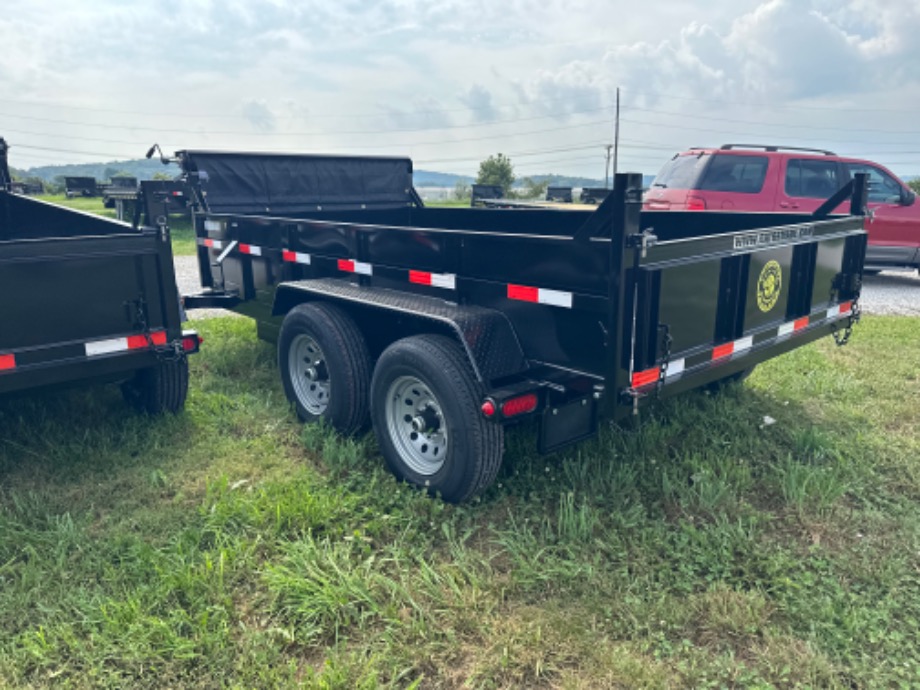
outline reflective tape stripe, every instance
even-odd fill
[[[224,248],[224,243],[221,241],[208,238],[198,238],[198,244],[202,246],[219,250]]]
[[[10,370],[16,368],[15,356],[12,354],[4,354],[0,356],[0,371],[5,370]]]
[[[632,387],[636,388],[651,384],[658,381],[660,377],[660,367],[656,367],[640,372],[634,372],[632,376]]]
[[[680,359],[669,362],[668,365],[665,376],[669,378],[683,373],[685,369],[685,359]]]
[[[288,250],[283,250],[283,260],[287,262],[297,263],[309,265],[311,262],[311,255],[306,253],[301,253]]]
[[[849,314],[852,310],[852,302],[848,301],[831,307],[827,309],[826,315],[828,319],[835,318],[840,316]]]
[[[354,260],[339,259],[337,262],[338,269],[345,272],[349,272],[366,275],[372,275],[373,271],[371,264],[359,262]]]
[[[720,345],[714,348],[712,352],[712,359],[715,360],[750,349],[753,345],[753,337],[749,336],[726,344]]]
[[[254,245],[240,243],[238,246],[241,253],[251,255],[258,256],[262,256],[262,248]]]
[[[151,341],[154,346],[161,346],[167,343],[166,331],[151,332],[149,342],[147,336],[140,334],[117,338],[94,341],[85,343],[85,354],[90,357],[137,349],[149,348]]]
[[[507,289],[507,297],[514,300],[523,301],[567,308],[572,308],[573,297],[572,293],[520,285],[508,284]]]
[[[409,281],[415,284],[428,285],[452,290],[456,289],[456,278],[455,274],[439,274],[421,271],[409,270]]]

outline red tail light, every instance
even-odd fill
[[[531,393],[509,399],[502,403],[501,408],[503,416],[507,418],[516,416],[534,411],[538,403],[538,396],[534,393]]]
[[[496,407],[492,400],[485,400],[481,406],[481,411],[485,417],[490,418],[494,416],[496,412]]]
[[[687,196],[686,206],[687,210],[706,210],[706,205],[705,200],[699,197],[693,196]]]
[[[195,335],[189,336],[183,336],[182,341],[182,347],[185,352],[197,352],[202,339]]]

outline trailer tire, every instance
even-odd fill
[[[161,361],[154,366],[138,371],[133,378],[122,385],[122,391],[126,401],[139,412],[154,415],[180,412],[184,406],[188,390],[189,376],[187,359],[183,357],[175,360]]]
[[[295,406],[298,417],[305,422],[324,421],[342,434],[351,435],[366,426],[368,418],[370,374],[370,358],[364,337],[351,317],[335,305],[320,303],[296,305],[283,320],[278,343],[278,359],[285,395]]]
[[[484,391],[475,377],[466,355],[457,342],[445,336],[427,334],[405,338],[394,343],[383,352],[375,368],[371,385],[371,411],[375,432],[388,467],[399,478],[455,504],[467,500],[491,485],[500,469],[503,452],[503,426],[483,418],[480,407]]]

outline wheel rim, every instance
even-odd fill
[[[388,432],[401,458],[417,474],[425,476],[434,475],[442,468],[446,460],[448,445],[447,430],[441,406],[429,387],[420,380],[411,376],[398,377],[390,386],[386,397],[385,413]]]
[[[312,415],[318,416],[324,413],[328,406],[331,386],[324,353],[315,340],[309,336],[301,334],[293,338],[288,353],[289,376],[296,396],[300,404]]]

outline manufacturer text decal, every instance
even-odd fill
[[[734,250],[745,250],[789,242],[811,237],[813,232],[813,226],[809,225],[795,227],[754,232],[734,237]]]

